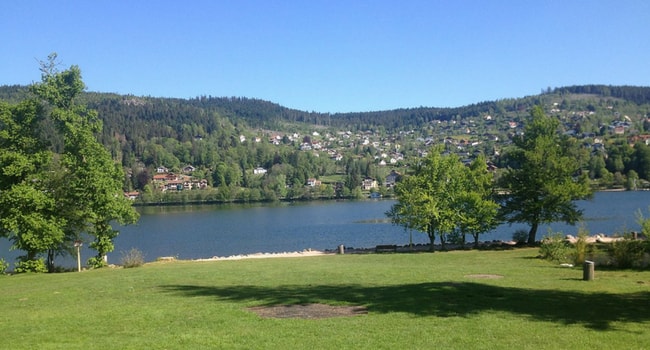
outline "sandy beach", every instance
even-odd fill
[[[300,257],[306,257],[328,255],[334,255],[336,252],[326,252],[317,250],[307,249],[302,251],[290,252],[263,253],[243,254],[222,257],[216,256],[209,258],[199,259],[195,259],[192,261],[214,261],[235,260],[248,259],[271,258],[277,258]]]

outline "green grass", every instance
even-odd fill
[[[521,249],[510,251],[462,251],[443,253],[350,255],[297,258],[256,259],[235,261],[154,263],[132,269],[103,269],[76,273],[0,276],[0,347],[10,349],[304,349],[431,349],[555,349],[584,348],[639,349],[650,346],[650,271],[596,271],[596,280],[589,282],[582,281],[582,270],[558,267],[535,258],[537,249]],[[247,310],[249,306],[323,302],[332,305],[361,305],[367,307],[368,314],[341,318],[315,319],[264,319]],[[470,279],[469,274],[499,274],[501,279]]]

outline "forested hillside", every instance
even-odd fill
[[[637,180],[650,180],[650,152],[647,148],[650,106],[650,87],[587,85],[543,90],[539,95],[482,102],[463,107],[449,108],[422,107],[382,111],[336,114],[298,111],[270,102],[252,98],[200,96],[192,99],[162,98],[87,92],[80,97],[89,108],[97,110],[104,126],[98,138],[110,151],[114,159],[122,164],[126,174],[124,190],[141,192],[140,199],[148,202],[206,200],[212,201],[253,200],[274,200],[280,198],[345,197],[366,195],[370,191],[388,195],[396,170],[403,173],[410,162],[426,153],[432,144],[444,144],[447,151],[456,153],[469,162],[478,153],[486,154],[493,168],[508,166],[502,155],[507,152],[511,137],[522,131],[522,123],[533,105],[540,105],[548,115],[556,116],[563,123],[561,132],[582,142],[584,168],[598,186],[610,187],[638,185]],[[29,97],[26,86],[5,86],[0,88],[0,99],[14,103]],[[58,139],[49,137],[54,150],[58,147]],[[161,175],[168,173],[176,175],[163,180]]]

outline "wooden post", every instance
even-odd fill
[[[77,249],[77,258],[78,272],[81,272],[81,266],[80,249],[83,243],[79,240],[78,240],[74,242],[74,245]]]
[[[594,262],[592,261],[585,260],[583,267],[583,280],[588,281],[592,281],[594,278]]]
[[[78,246],[77,249],[77,258],[78,272],[81,272],[81,267],[80,250],[80,246]]]

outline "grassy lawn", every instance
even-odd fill
[[[650,271],[596,271],[595,281],[583,282],[581,268],[561,268],[535,258],[537,249],[521,249],[510,251],[484,251],[407,254],[381,254],[239,260],[235,261],[154,263],[132,269],[105,269],[76,273],[0,276],[0,348],[13,349],[275,349],[339,349],[346,348],[381,349],[580,349],[640,349],[650,347]],[[359,305],[367,308],[368,314],[346,317],[314,319],[262,318],[246,308],[254,306],[300,303],[322,303],[332,305]],[[477,274],[499,275],[503,278],[475,278]]]

